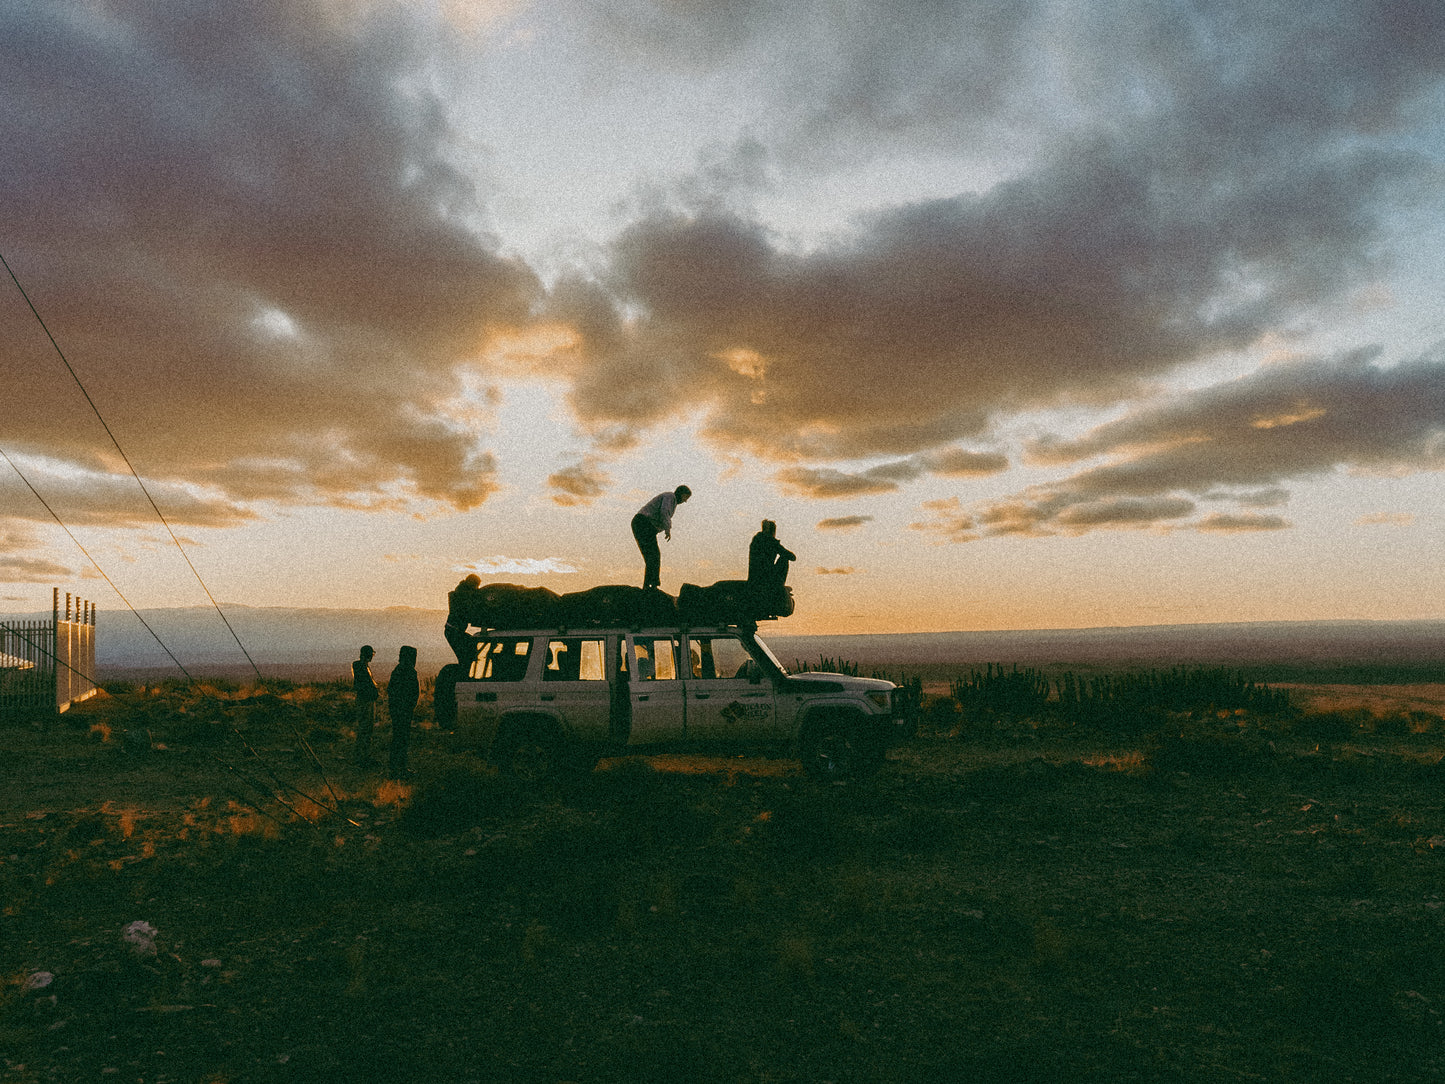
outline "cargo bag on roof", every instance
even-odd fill
[[[752,587],[745,580],[724,580],[705,587],[684,583],[678,597],[677,607],[680,619],[693,624],[734,624],[789,616],[795,611],[791,588],[784,586],[773,592],[764,592]]]
[[[487,629],[509,629],[543,627],[554,624],[560,597],[548,588],[531,588],[510,584],[487,584],[477,589],[472,605],[473,611],[469,616],[471,624]]]
[[[588,590],[565,594],[559,598],[554,614],[556,625],[571,628],[634,627],[642,625],[668,625],[676,622],[676,605],[673,597],[657,589],[648,589],[627,585],[603,585]]]

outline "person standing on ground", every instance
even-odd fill
[[[631,529],[645,563],[643,589],[660,588],[660,551],[657,536],[660,531],[670,542],[672,517],[677,506],[687,501],[691,495],[690,487],[681,484],[674,491],[660,493],[644,505],[632,518]]]
[[[400,648],[398,662],[390,675],[387,688],[387,701],[392,727],[387,777],[393,780],[401,779],[407,772],[409,738],[414,712],[419,696],[419,681],[416,669],[416,648],[404,645]]]
[[[477,641],[467,630],[473,622],[481,584],[480,576],[473,573],[466,576],[448,595],[449,610],[444,629],[445,639],[456,655],[459,664],[468,668],[477,660]]]
[[[358,659],[352,663],[354,692],[356,697],[355,720],[356,738],[355,761],[360,766],[369,766],[374,763],[370,755],[371,741],[375,723],[376,708],[379,697],[379,689],[370,672],[369,665],[375,653],[371,645],[362,645]]]

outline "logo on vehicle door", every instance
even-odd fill
[[[720,713],[722,718],[730,723],[750,720],[765,719],[771,712],[768,704],[745,704],[736,700],[728,704]]]

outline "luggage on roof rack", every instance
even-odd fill
[[[470,624],[486,629],[539,627],[554,623],[560,598],[558,594],[546,588],[529,588],[518,585],[497,583],[480,586],[471,600],[470,611],[467,616]]]
[[[791,589],[785,586],[774,592],[763,592],[750,585],[744,580],[723,580],[706,587],[690,584],[683,584],[678,596],[678,613],[682,620],[699,623],[714,623],[737,624],[790,616],[795,609]]]
[[[765,596],[742,580],[721,580],[707,587],[684,583],[677,598],[655,588],[647,589],[626,585],[605,585],[561,595],[548,589],[502,583],[486,584],[476,589],[466,615],[470,625],[489,630],[556,627],[581,628],[664,626],[680,622],[694,624],[742,624],[792,615],[794,606],[790,587]]]
[[[673,597],[657,589],[647,589],[625,585],[603,585],[591,589],[561,595],[556,612],[556,624],[571,628],[636,626],[646,624],[666,625],[676,621],[676,604]]]

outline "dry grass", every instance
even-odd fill
[[[1444,734],[1438,728],[1385,736],[1355,723],[1343,742],[1217,726],[1130,748],[1018,728],[964,738],[923,735],[866,786],[814,787],[785,760],[625,758],[571,787],[537,793],[511,785],[433,730],[414,737],[415,783],[390,784],[353,768],[346,743],[320,743],[328,790],[273,703],[231,695],[181,704],[148,695],[41,729],[4,729],[12,769],[1,780],[0,871],[5,936],[0,943],[0,1052],[6,1081],[475,1081],[1436,1080],[1445,1070]],[[315,827],[238,780],[216,758],[256,775],[231,726],[283,777],[338,808],[304,807]],[[313,738],[337,728],[346,703],[336,694],[286,697]],[[152,955],[121,936],[138,919],[156,929]],[[124,740],[140,718],[157,740]],[[114,740],[98,742],[88,729],[104,720]]]

